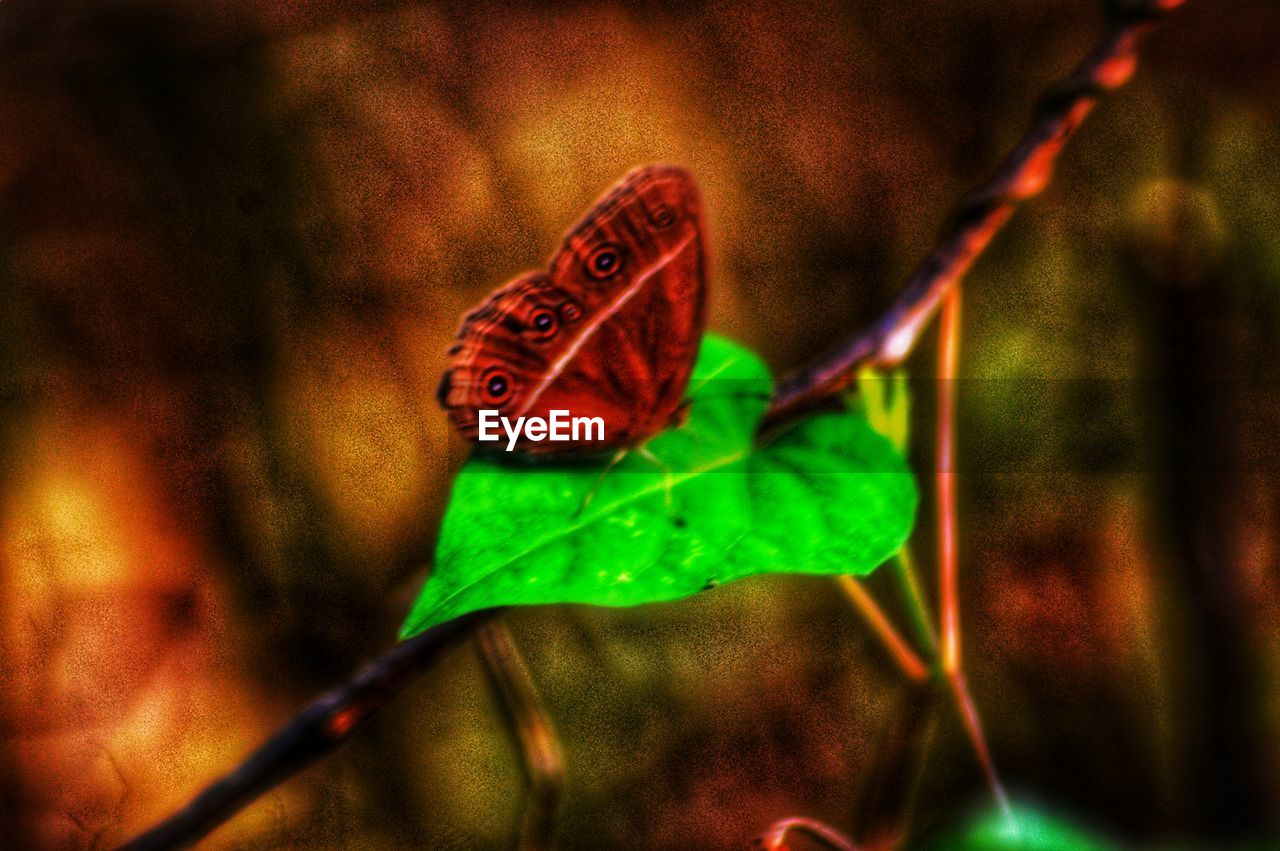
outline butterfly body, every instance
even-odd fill
[[[670,424],[679,413],[706,319],[706,280],[701,203],[690,174],[675,166],[648,166],[633,171],[608,192],[567,235],[545,270],[525,273],[500,288],[465,316],[438,394],[454,426],[467,439],[478,440],[480,410],[494,410],[504,417],[549,417],[551,411],[564,410],[574,417],[600,417],[604,424],[604,438],[588,442],[534,440],[522,435],[513,448],[525,454],[584,454],[637,445]]]

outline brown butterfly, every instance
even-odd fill
[[[525,273],[500,288],[464,317],[437,395],[457,430],[467,439],[478,440],[479,410],[498,410],[503,417],[547,417],[553,409],[567,410],[574,417],[600,417],[604,421],[603,440],[535,441],[522,433],[513,449],[528,454],[585,453],[636,446],[677,419],[705,323],[706,281],[701,203],[691,175],[679,166],[653,165],[634,170],[607,192],[566,236],[545,270]]]

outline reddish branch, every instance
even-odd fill
[[[957,283],[1022,201],[1038,193],[1048,182],[1060,150],[1104,93],[1127,82],[1137,64],[1136,50],[1165,12],[1181,4],[1182,0],[1114,0],[1109,5],[1112,26],[1073,74],[1042,96],[1031,128],[986,183],[961,203],[928,256],[880,319],[780,382],[767,416],[767,425],[784,421],[843,390],[862,365],[894,365],[907,356],[948,290]],[[196,796],[186,807],[121,847],[133,851],[191,846],[270,789],[338,747],[373,714],[399,693],[413,678],[430,669],[444,653],[502,611],[493,609],[464,616],[395,645],[349,681],[307,707],[238,767]]]
[[[988,180],[959,204],[934,246],[889,307],[875,322],[843,341],[811,363],[781,380],[767,416],[767,424],[784,420],[844,389],[862,365],[892,366],[901,362],[910,352],[947,290],[958,282],[1022,202],[1038,193],[1049,183],[1058,154],[1104,93],[1125,84],[1136,68],[1138,47],[1166,12],[1182,4],[1183,0],[1115,0],[1108,4],[1112,23],[1104,37],[1069,77],[1050,88],[1040,99],[1032,125]]]
[[[790,847],[787,843],[788,832],[807,836],[824,847],[837,851],[860,851],[856,844],[837,830],[817,820],[796,817],[783,819],[773,823],[752,845],[762,851],[787,851]]]
[[[417,675],[430,668],[453,646],[474,634],[479,627],[503,611],[499,608],[472,613],[432,628],[396,645],[359,671],[350,681],[314,701],[239,766],[197,795],[187,806],[121,847],[133,851],[151,851],[189,847],[282,781],[316,761],[346,741],[373,714],[392,699]]]

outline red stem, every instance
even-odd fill
[[[786,851],[789,847],[786,842],[787,832],[797,832],[808,836],[826,847],[840,851],[859,851],[858,846],[852,840],[833,828],[817,820],[800,817],[788,817],[773,823],[757,841],[756,845],[766,851]]]
[[[930,668],[904,639],[872,596],[857,579],[851,576],[840,576],[839,584],[873,632],[878,637],[893,661],[906,677],[913,682],[923,682],[929,678]]]
[[[954,389],[960,333],[961,291],[958,285],[949,289],[943,303],[938,356],[936,470],[936,493],[939,530],[938,537],[939,559],[939,591],[941,626],[941,658],[943,670],[949,675],[960,669],[961,639],[959,617],[957,537],[954,468],[954,431],[955,397]]]
[[[958,551],[954,461],[955,401],[961,323],[961,288],[957,285],[947,289],[942,306],[938,359],[936,490],[937,494],[941,631],[941,665],[956,701],[956,706],[975,753],[998,804],[1005,813],[1009,813],[1008,799],[995,767],[976,706],[964,675],[961,643]]]

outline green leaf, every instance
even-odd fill
[[[477,455],[467,462],[455,481],[438,542],[434,570],[401,629],[403,638],[472,610],[494,606],[569,603],[623,606],[680,598],[723,582],[763,572],[868,573],[895,552],[910,532],[916,504],[915,485],[900,454],[863,419],[853,414],[827,414],[803,421],[758,449],[753,441],[773,386],[767,369],[752,352],[710,334],[704,340],[688,389],[689,413],[686,422],[651,439],[643,452],[632,452],[607,472],[604,458],[578,462],[524,462],[500,455]]]
[[[756,451],[749,460],[747,482],[753,521],[750,531],[729,554],[729,580],[760,573],[869,574],[900,548],[910,533],[918,498],[909,469],[890,443],[864,419],[851,413],[812,416]]]
[[[1116,851],[1119,846],[1059,817],[1051,815],[1025,804],[1015,804],[1007,814],[996,808],[981,815],[962,830],[933,845],[937,851]]]

